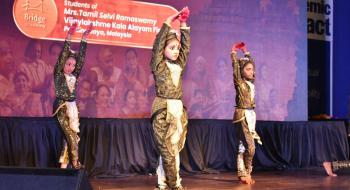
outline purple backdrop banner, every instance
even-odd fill
[[[157,3],[171,6],[178,9],[188,5],[191,11],[189,22],[192,40],[190,55],[184,78],[184,102],[191,118],[231,119],[235,105],[234,100],[235,94],[234,90],[230,57],[230,50],[233,43],[244,41],[256,62],[256,84],[257,120],[307,120],[307,67],[306,2],[302,0],[254,0],[250,1],[240,0],[220,0],[186,1],[156,0],[146,2]],[[150,117],[151,104],[154,97],[154,82],[150,70],[151,49],[147,49],[116,46],[109,46],[89,44],[87,54],[86,64],[79,79],[78,92],[78,103],[81,116],[85,117],[112,118],[123,118]],[[5,0],[0,8],[0,112],[0,116],[50,116],[52,112],[52,103],[54,99],[52,76],[53,68],[63,44],[61,41],[40,40],[30,39],[20,32],[14,22],[12,11],[13,1]],[[74,42],[73,49],[77,49],[79,44]]]

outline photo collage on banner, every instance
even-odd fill
[[[191,28],[191,50],[183,81],[184,103],[187,108],[190,118],[203,119],[232,119],[235,93],[233,83],[230,53],[232,44],[241,41],[245,42],[256,63],[256,111],[258,120],[307,120],[307,51],[305,11],[307,4],[302,0],[274,1],[265,0],[253,1],[204,0],[200,3],[193,1],[180,1],[160,0],[136,1],[80,0],[76,1],[46,0],[19,0],[15,1],[4,0],[0,14],[2,28],[0,38],[0,116],[11,116],[50,117],[52,113],[52,104],[55,96],[53,86],[53,68],[60,52],[69,26],[75,21],[79,25],[77,33],[73,38],[72,49],[78,50],[81,33],[92,22],[94,27],[89,37],[85,65],[79,80],[77,101],[81,117],[114,118],[149,118],[153,99],[155,95],[154,81],[150,68],[151,50],[155,36],[166,18],[187,4],[192,12],[188,23]],[[3,7],[13,7],[13,12]],[[178,22],[173,28],[180,27]]]

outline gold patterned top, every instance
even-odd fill
[[[243,64],[240,64],[239,61],[236,56],[236,53],[231,53],[232,64],[233,70],[233,74],[234,84],[236,92],[236,97],[235,99],[236,103],[235,120],[238,120],[242,118],[244,114],[242,109],[254,109],[255,107],[255,102],[254,97],[252,97],[251,88],[247,82],[241,75],[241,71]],[[249,53],[245,53],[245,58],[242,59],[247,59],[251,60],[250,54]],[[253,83],[252,81],[249,82]]]
[[[67,83],[65,75],[63,71],[64,66],[66,61],[69,57],[71,54],[70,48],[71,42],[67,40],[64,42],[64,46],[63,49],[60,54],[54,69],[54,75],[55,91],[56,99],[62,100],[65,101],[74,101],[76,98],[76,91],[77,83],[76,81],[73,87],[71,84],[70,88],[73,90],[71,91],[70,91]],[[75,56],[76,60],[76,64],[75,69],[72,74],[77,80],[79,76],[85,61],[85,57],[87,46],[87,42],[83,39],[80,44],[80,49],[78,55]]]
[[[175,61],[168,61],[164,55],[164,51],[166,44],[166,37],[171,28],[170,26],[164,23],[161,29],[157,35],[154,43],[152,51],[151,68],[154,78],[155,82],[156,94],[157,97],[168,99],[182,99],[183,92],[182,91],[182,81],[181,79],[183,75],[186,64],[187,59],[190,49],[190,44],[189,27],[181,27],[180,29],[181,33],[181,37],[180,42],[181,46],[178,59]],[[167,62],[171,64],[175,64],[180,66],[182,70],[181,72],[180,79],[177,85],[174,85],[171,75],[171,72],[166,63]]]

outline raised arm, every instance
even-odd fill
[[[161,62],[163,61],[164,57],[164,50],[166,41],[166,37],[171,28],[171,23],[179,16],[179,12],[171,16],[166,20],[162,26],[162,27],[156,36],[153,46],[152,52],[151,67],[152,71],[156,71],[156,69]]]
[[[231,53],[231,57],[233,70],[233,80],[235,85],[238,81],[242,80],[241,75],[239,63],[237,59],[237,53],[236,51],[232,51]]]
[[[54,68],[54,75],[55,75],[62,71],[66,60],[67,60],[68,57],[70,52],[71,38],[72,36],[75,32],[77,27],[77,23],[73,23],[75,24],[71,25],[67,34],[63,47],[62,51],[61,51],[58,59]]]
[[[233,70],[233,74],[234,84],[238,83],[239,81],[243,80],[242,76],[241,75],[241,70],[238,58],[237,57],[237,51],[240,50],[244,53],[244,57],[249,59],[250,61],[251,59],[250,54],[247,50],[245,43],[241,42],[233,45],[231,53],[231,57]]]
[[[187,6],[180,11],[180,14],[178,18],[180,22],[181,40],[180,39],[181,46],[178,59],[180,64],[181,64],[182,68],[184,68],[186,64],[188,55],[190,51],[190,27],[188,27],[186,22],[189,16],[190,11],[189,10]]]
[[[233,77],[234,83],[235,85],[238,81],[242,80],[241,75],[239,63],[237,57],[237,52],[239,48],[240,50],[240,43],[237,43],[233,45],[231,53],[231,57],[233,70]]]
[[[91,23],[86,31],[83,33],[82,38],[80,45],[79,54],[77,58],[77,61],[75,69],[73,74],[77,77],[79,76],[83,66],[85,62],[85,58],[87,46],[87,42],[86,39],[88,35],[89,35],[92,30],[92,23]]]

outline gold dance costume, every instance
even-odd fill
[[[182,103],[182,78],[186,64],[187,57],[190,49],[190,44],[189,27],[180,27],[181,35],[179,55],[176,61],[169,61],[164,55],[164,50],[166,46],[166,42],[171,34],[171,27],[165,23],[164,23],[160,31],[157,35],[153,47],[152,54],[151,67],[155,82],[156,96],[152,106],[152,125],[156,142],[161,155],[159,166],[157,170],[158,178],[158,185],[160,189],[170,188],[171,189],[181,189],[181,179],[179,175],[179,167],[180,165],[179,152],[183,149],[186,137],[187,129],[187,114]]]
[[[72,162],[78,161],[79,123],[79,115],[75,100],[76,98],[77,80],[81,71],[85,61],[85,56],[87,47],[87,43],[85,40],[81,40],[79,53],[77,54],[70,50],[71,41],[65,40],[63,49],[60,54],[57,62],[54,69],[54,74],[55,92],[56,98],[53,105],[54,115],[57,119],[62,130],[65,136],[64,147],[62,151],[60,159],[60,163],[69,163],[69,157]],[[63,72],[63,69],[67,60],[70,57],[74,57],[76,61],[75,69],[70,76]]]
[[[234,84],[236,92],[236,99],[235,97],[236,105],[233,121],[236,131],[237,149],[238,153],[237,158],[237,165],[238,177],[242,177],[249,176],[252,171],[252,163],[253,157],[255,153],[255,148],[254,139],[257,139],[260,144],[261,144],[260,138],[255,130],[256,116],[254,110],[255,106],[255,102],[254,98],[255,94],[255,89],[253,81],[249,81],[244,79],[242,75],[243,68],[247,62],[254,64],[248,52],[246,52],[244,58],[238,59],[237,60],[236,53],[232,53],[231,55],[233,71]]]

